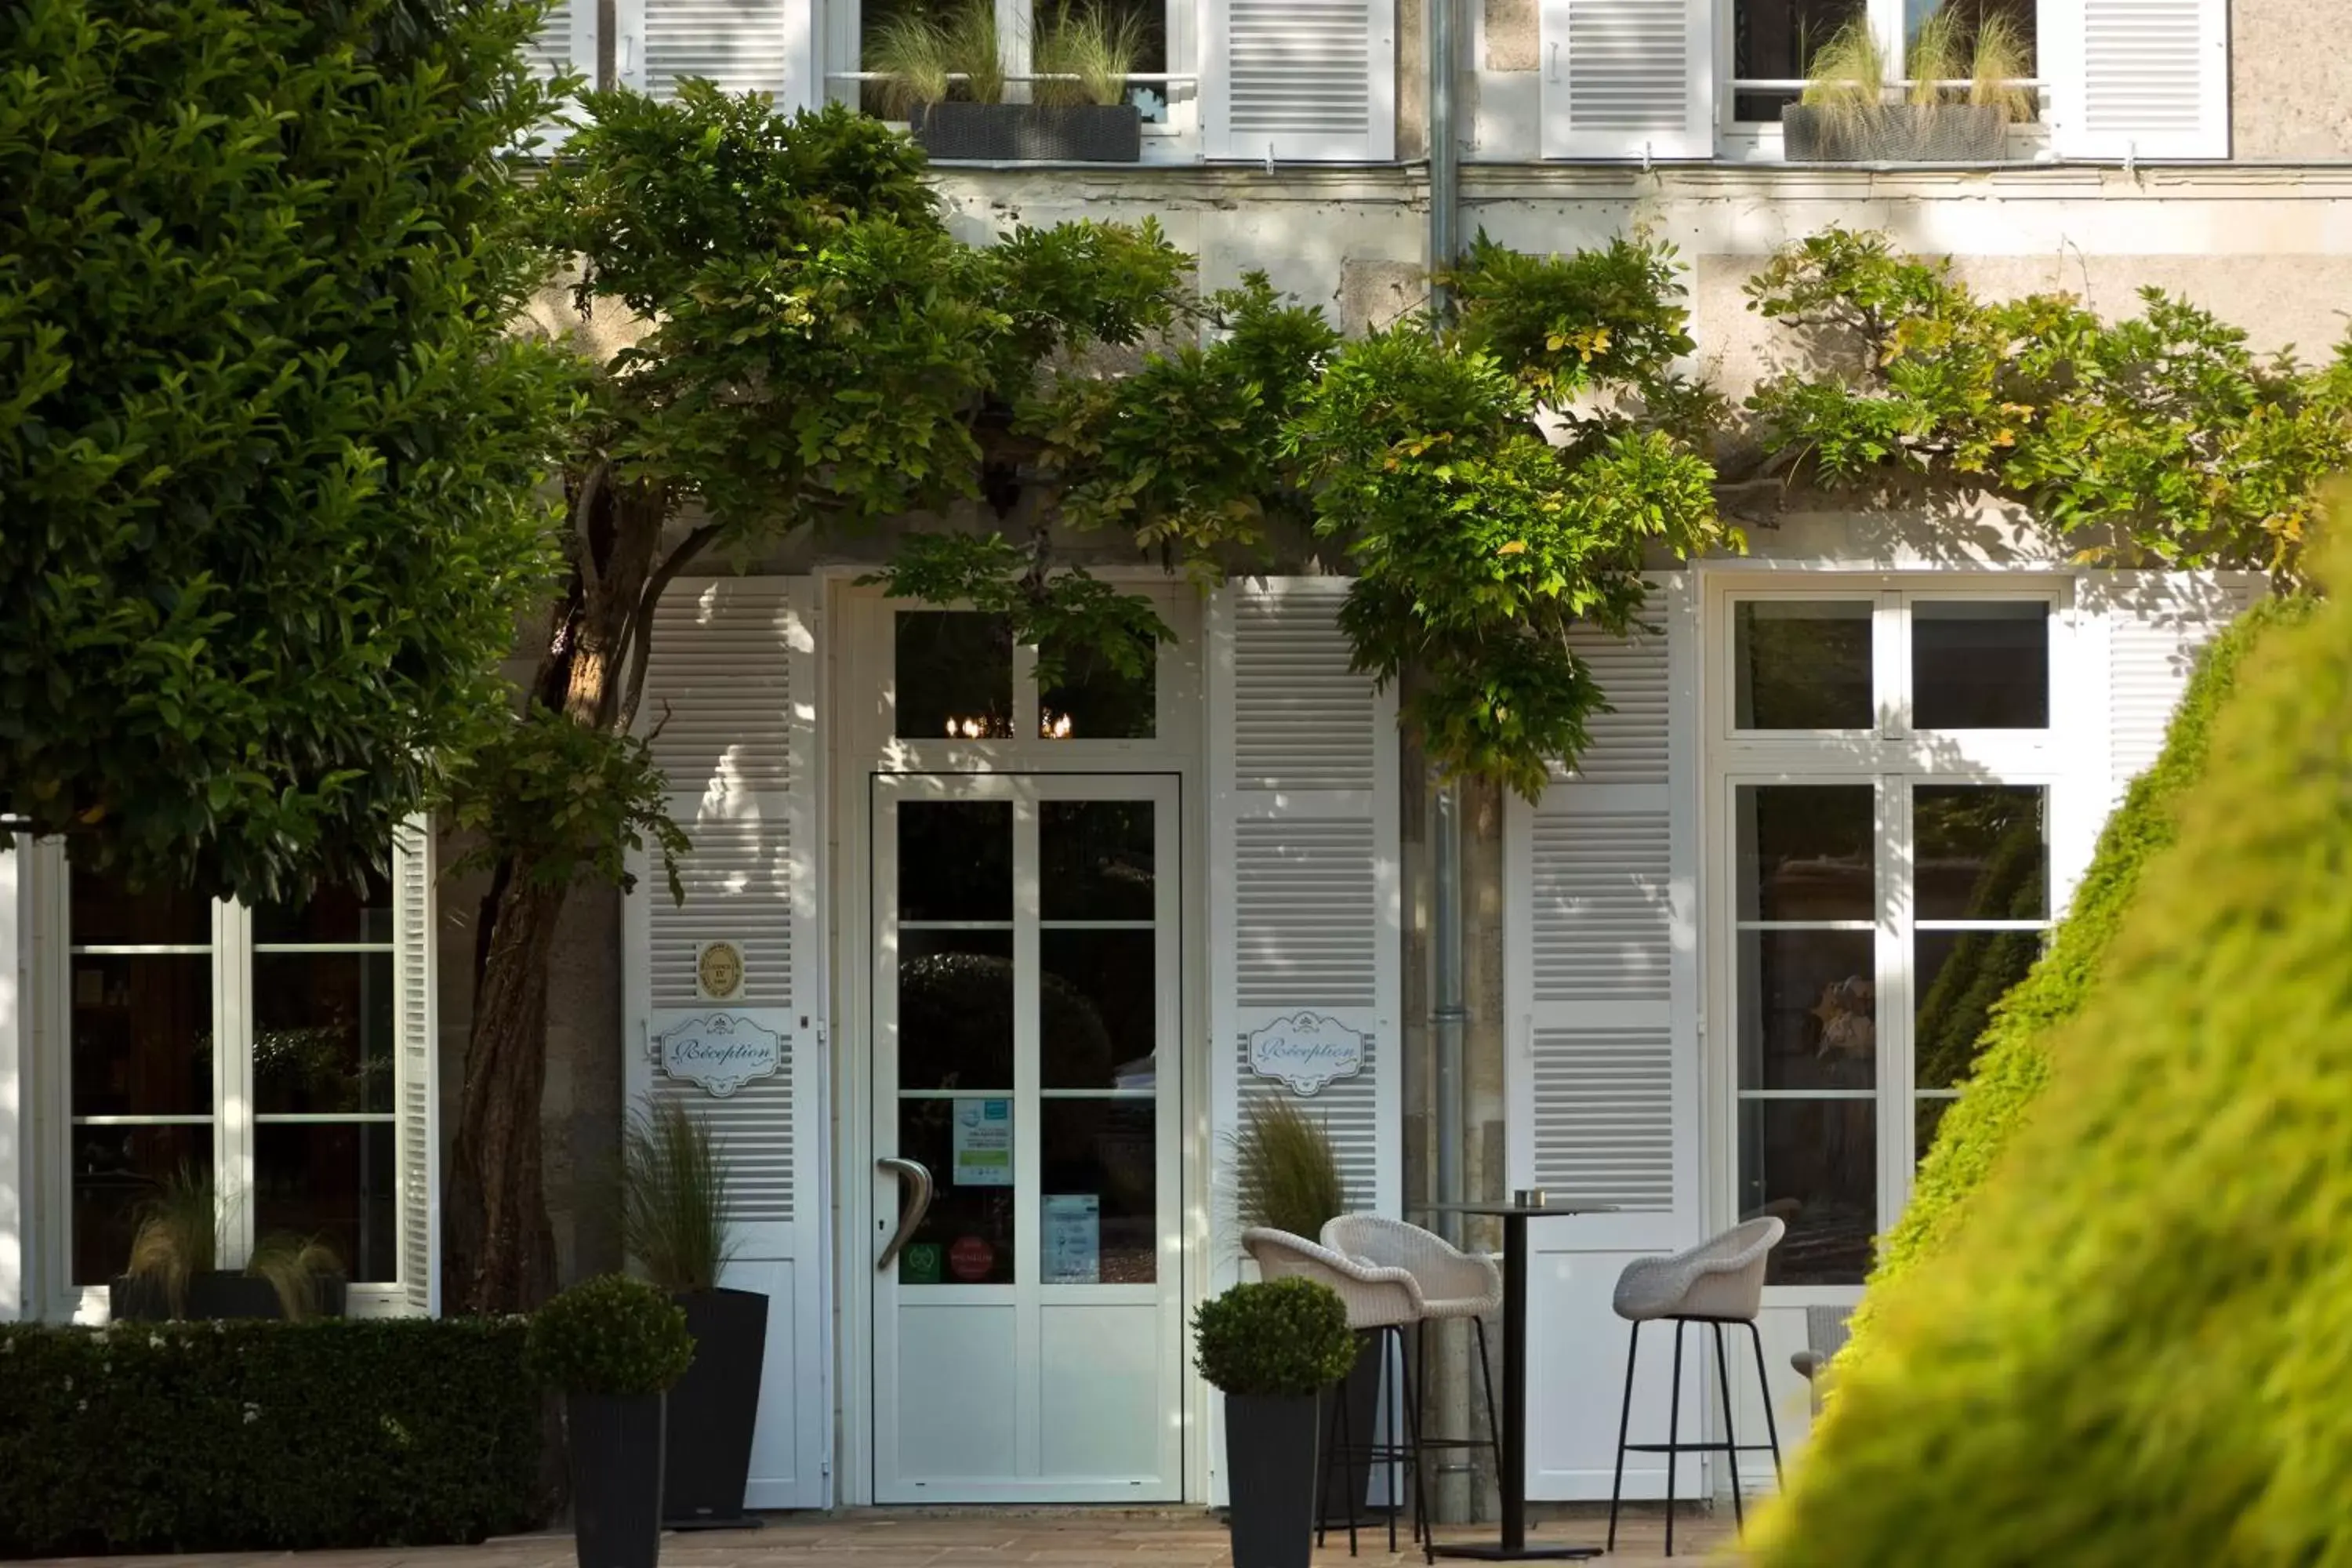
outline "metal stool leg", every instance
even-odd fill
[[[1498,1407],[1496,1401],[1486,1333],[1483,1317],[1473,1317],[1472,1321],[1475,1329],[1481,1377],[1486,1398],[1489,1441],[1492,1460],[1499,1475],[1501,1458],[1498,1420]]]
[[[1412,1473],[1411,1481],[1420,1542],[1423,1550],[1425,1562],[1434,1562],[1433,1536],[1423,1502],[1425,1495],[1423,1437],[1420,1411],[1409,1365],[1404,1365],[1401,1373],[1410,1458]],[[1398,1349],[1402,1350],[1401,1330]]]
[[[1621,1424],[1612,1498],[1607,1544],[1606,1550],[1613,1552],[1619,1516],[1626,1447],[1629,1433],[1630,1413],[1638,1349],[1638,1339],[1641,1321],[1633,1321],[1631,1326],[1623,1401],[1621,1409]]]
[[[1403,1397],[1403,1337],[1401,1324],[1383,1331],[1378,1339],[1382,1363],[1381,1388],[1388,1395],[1387,1443],[1382,1447],[1381,1461],[1383,1476],[1383,1488],[1388,1499],[1388,1547],[1391,1557],[1397,1552],[1397,1518],[1403,1505],[1397,1492],[1401,1479],[1397,1472],[1396,1458],[1401,1447],[1401,1402]],[[1397,1383],[1391,1386],[1388,1374],[1392,1364],[1397,1372]]]
[[[1713,1333],[1725,1429],[1726,1455],[1735,1520],[1735,1533],[1744,1532],[1744,1516],[1737,1458],[1738,1450],[1733,1403],[1722,1332],[1722,1323],[1718,1321],[1710,1324]]]
[[[1780,1449],[1777,1436],[1777,1422],[1774,1413],[1759,1328],[1752,1318],[1747,1324],[1751,1336],[1763,1400],[1769,1438],[1775,1466],[1776,1484],[1785,1485]]]
[[[1683,1356],[1684,1320],[1674,1318],[1675,1331],[1674,1365],[1670,1400],[1670,1422],[1667,1451],[1668,1477],[1665,1522],[1664,1556],[1672,1558],[1676,1497],[1676,1473],[1679,1457],[1679,1392]]]
[[[1344,1414],[1344,1384],[1343,1380],[1330,1388],[1331,1407],[1327,1418],[1318,1489],[1316,1500],[1316,1543],[1318,1548],[1324,1544],[1328,1530],[1331,1468],[1339,1452]]]

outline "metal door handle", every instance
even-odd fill
[[[902,1205],[898,1226],[877,1262],[877,1272],[887,1271],[919,1226],[927,1214],[934,1194],[933,1177],[921,1163],[906,1157],[887,1156],[877,1159],[877,1169],[898,1175],[903,1192],[912,1190]]]

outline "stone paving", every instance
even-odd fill
[[[876,1510],[829,1515],[775,1516],[759,1531],[673,1533],[663,1540],[663,1568],[799,1568],[819,1563],[846,1568],[1005,1568],[1012,1564],[1150,1564],[1154,1568],[1232,1568],[1223,1525],[1198,1510],[1142,1513],[1123,1510],[992,1511]],[[500,1539],[475,1547],[107,1559],[103,1568],[574,1568],[574,1556],[568,1533]],[[1618,1552],[1601,1561],[1622,1568],[1655,1568],[1663,1563],[1663,1514],[1653,1509],[1631,1513],[1621,1526]],[[1316,1558],[1317,1568],[1379,1568],[1423,1562],[1401,1532],[1399,1554],[1390,1555],[1384,1529],[1362,1532],[1360,1555],[1350,1561],[1343,1533],[1336,1533]],[[1686,1510],[1676,1519],[1676,1561],[1703,1562],[1731,1542],[1730,1521]],[[1606,1531],[1604,1511],[1544,1521],[1531,1532],[1531,1543],[1601,1542]],[[1438,1541],[1494,1539],[1492,1527],[1439,1527]],[[80,1568],[99,1568],[99,1561],[84,1559]]]

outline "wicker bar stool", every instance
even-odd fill
[[[1430,1321],[1467,1319],[1475,1331],[1478,1364],[1485,1394],[1487,1433],[1485,1436],[1420,1436],[1422,1450],[1485,1449],[1500,1464],[1499,1427],[1485,1320],[1503,1309],[1503,1282],[1500,1270],[1490,1258],[1460,1250],[1434,1233],[1403,1221],[1374,1215],[1349,1215],[1334,1218],[1323,1226],[1322,1245],[1366,1263],[1405,1269],[1413,1276],[1423,1298],[1423,1320],[1415,1328],[1418,1363],[1426,1368],[1425,1332]]]
[[[1333,1465],[1363,1456],[1376,1465],[1404,1461],[1412,1465],[1416,1530],[1426,1531],[1419,1517],[1422,1493],[1418,1414],[1412,1400],[1410,1369],[1403,1364],[1402,1331],[1421,1322],[1424,1305],[1413,1275],[1402,1268],[1370,1265],[1289,1232],[1254,1226],[1242,1232],[1242,1245],[1266,1280],[1302,1276],[1330,1288],[1345,1304],[1349,1329],[1379,1339],[1385,1357],[1391,1336],[1403,1385],[1391,1404],[1388,1440],[1356,1443],[1349,1427],[1345,1394],[1335,1390],[1317,1502],[1318,1544],[1328,1525],[1325,1508]],[[1350,1556],[1358,1552],[1358,1497],[1349,1487],[1348,1521]],[[1389,1515],[1390,1547],[1395,1552],[1395,1509]],[[1404,1431],[1397,1431],[1401,1405]]]
[[[1736,1454],[1769,1448],[1779,1475],[1780,1458],[1757,1317],[1769,1255],[1786,1232],[1782,1219],[1768,1217],[1749,1220],[1689,1250],[1669,1257],[1637,1258],[1622,1269],[1614,1293],[1613,1310],[1631,1324],[1627,1373],[1610,1518],[1609,1548],[1614,1550],[1626,1452],[1659,1452],[1667,1455],[1666,1556],[1673,1556],[1675,1468],[1680,1454],[1696,1452],[1724,1452],[1728,1462],[1736,1528],[1744,1526]],[[1668,1440],[1664,1444],[1631,1444],[1627,1440],[1640,1330],[1645,1321],[1675,1323],[1675,1352]],[[1721,1443],[1684,1443],[1678,1438],[1683,1327],[1693,1322],[1712,1327],[1726,1430]],[[1745,1325],[1753,1342],[1759,1385],[1764,1387],[1769,1445],[1739,1445],[1734,1426],[1729,1373],[1722,1336],[1726,1324]]]

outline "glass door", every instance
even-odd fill
[[[1165,775],[877,775],[875,784],[873,1070],[876,1201],[876,1498],[879,1502],[1175,1500],[1180,1495],[1181,1254],[1178,1149],[1180,947],[1176,781]]]

